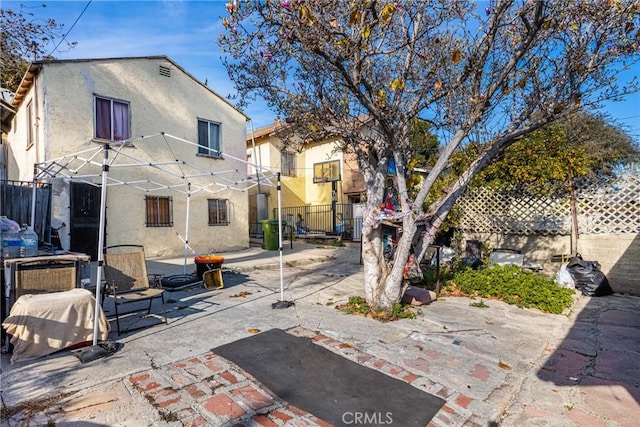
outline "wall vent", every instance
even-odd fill
[[[159,67],[159,73],[161,76],[168,77],[168,78],[171,77],[171,69],[168,67],[161,65]]]

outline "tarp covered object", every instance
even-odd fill
[[[94,339],[94,313],[97,307],[98,340],[106,340],[110,330],[110,326],[104,313],[93,297],[90,291],[83,289],[74,289],[69,291],[40,294],[27,294],[18,298],[12,307],[9,315],[5,320],[2,325],[12,337],[11,342],[14,346],[11,362],[47,355],[59,350]]]

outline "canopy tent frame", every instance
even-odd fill
[[[277,188],[278,210],[280,265],[280,301],[284,300],[282,245],[281,192],[280,175],[255,163],[212,149],[166,133],[162,132],[156,134],[134,138],[116,143],[92,141],[101,145],[34,165],[33,207],[35,204],[37,182],[55,178],[65,178],[73,182],[81,182],[100,187],[101,191],[100,213],[95,297],[97,301],[101,301],[101,279],[104,267],[104,254],[107,195],[107,186],[127,186],[145,192],[169,190],[186,195],[186,210],[184,248],[184,269],[186,273],[187,251],[192,250],[188,243],[190,202],[191,195],[202,191],[212,194],[227,190],[246,192],[252,187],[260,185]],[[243,176],[239,170],[211,171],[177,158],[171,147],[168,139],[189,145],[197,149],[205,148],[218,157],[231,159],[252,166],[256,172],[256,177]],[[161,137],[173,158],[169,161],[148,161],[127,152],[136,143],[154,137]],[[127,168],[151,168],[169,177],[171,183],[165,183],[148,179],[129,180],[119,179],[112,175],[115,170]],[[97,345],[98,329],[97,320],[94,324],[93,345]],[[95,320],[99,318],[100,306],[96,304]],[[32,209],[31,224],[35,225],[35,210]],[[209,180],[213,181],[197,184],[193,181]],[[274,177],[278,178],[276,187],[271,181]],[[109,151],[116,153],[110,159]],[[177,185],[174,181],[183,182]],[[232,174],[232,178],[225,177]]]

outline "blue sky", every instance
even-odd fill
[[[78,43],[74,49],[68,50],[63,45],[51,55],[61,59],[165,55],[175,61],[198,79],[207,82],[209,87],[224,97],[234,92],[233,84],[229,79],[220,59],[222,54],[216,42],[223,29],[220,18],[226,16],[225,1],[208,1],[170,0],[158,1],[117,1],[93,0],[82,14],[89,0],[71,1],[12,1],[2,0],[2,8],[18,10],[22,3],[39,17],[52,18],[65,25],[65,31],[70,31],[67,39]],[[619,122],[626,126],[640,144],[640,95],[636,95],[621,102],[608,104],[606,112]],[[276,116],[262,103],[258,102],[245,109],[245,113],[252,118],[254,127],[258,128],[270,124]],[[640,76],[640,66],[624,75],[630,77],[634,73]],[[46,3],[46,8],[36,7],[42,3]],[[53,44],[48,51],[54,49]]]

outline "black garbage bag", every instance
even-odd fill
[[[600,270],[600,264],[596,261],[585,261],[579,253],[576,256],[569,259],[566,268],[574,280],[576,288],[581,291],[582,295],[589,296],[603,296],[610,295],[614,293],[605,275]]]

